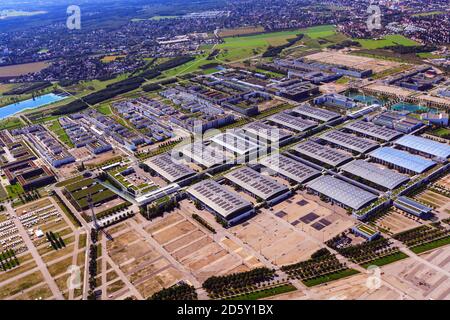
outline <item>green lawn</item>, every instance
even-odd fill
[[[347,269],[342,271],[322,276],[314,279],[303,281],[304,284],[308,287],[310,287],[333,281],[347,277],[360,273],[357,270],[351,269]]]
[[[365,264],[361,265],[363,268],[367,268],[372,265],[381,266],[385,265],[404,259],[408,257],[409,256],[402,252],[397,252],[397,253],[377,259]]]
[[[19,118],[18,118],[12,117],[14,118],[9,118],[2,120],[0,120],[0,130],[9,129],[15,129],[20,127],[24,125],[23,124]]]
[[[241,295],[228,299],[229,300],[256,300],[265,298],[285,293],[290,292],[297,290],[293,285],[289,284],[285,284],[277,287],[263,290],[246,294]]]
[[[102,104],[100,105],[99,105],[96,109],[101,113],[105,115],[111,115],[112,113],[111,109],[109,104]]]
[[[334,35],[336,33],[334,25],[326,25],[322,26],[312,27],[311,28],[288,31],[265,33],[255,35],[231,37],[224,38],[224,42],[216,47],[222,51],[218,56],[217,59],[221,61],[230,62],[247,58],[261,54],[270,46],[278,46],[287,43],[287,41],[302,33],[314,40],[320,38]]]
[[[425,12],[412,15],[415,17],[426,16],[438,15],[445,14],[445,12],[443,11],[433,11],[429,12]]]
[[[361,44],[363,48],[368,49],[377,49],[384,48],[390,46],[400,45],[405,46],[413,46],[418,45],[420,44],[415,41],[407,38],[401,35],[388,35],[381,39],[377,40],[369,39],[354,39],[357,41]]]
[[[437,59],[444,58],[444,56],[440,55],[435,55],[430,52],[424,52],[420,53],[417,53],[417,56],[423,59]]]
[[[61,126],[58,120],[54,120],[50,126],[48,127],[58,138],[63,143],[71,148],[75,147],[69,137],[65,131]]]
[[[411,249],[414,253],[418,254],[437,248],[446,245],[450,244],[450,236],[448,237],[430,242],[425,244],[413,247]]]
[[[437,136],[439,137],[443,137],[450,136],[450,129],[448,128],[439,128],[432,131],[432,134]]]
[[[21,185],[19,184],[15,184],[7,186],[6,185],[6,190],[8,194],[9,197],[14,198],[15,198],[20,194],[24,193],[24,191]]]

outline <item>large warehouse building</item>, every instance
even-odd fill
[[[265,158],[259,161],[261,164],[272,170],[276,172],[280,175],[296,183],[303,184],[321,175],[321,172],[319,171],[283,155],[276,154]]]
[[[340,151],[320,144],[312,141],[306,141],[306,142],[296,145],[293,150],[309,160],[313,160],[315,162],[319,162],[324,165],[330,167],[337,167],[353,159],[350,155]]]
[[[265,123],[257,121],[258,122],[253,122],[247,125],[242,128],[245,133],[250,136],[268,143],[281,143],[293,135],[288,132],[288,131],[277,128]]]
[[[307,184],[309,190],[316,194],[324,196],[328,198],[337,204],[354,210],[358,210],[366,206],[377,199],[377,196],[353,185],[349,183],[333,177],[326,175],[318,178]]]
[[[231,132],[220,134],[212,138],[211,141],[216,145],[223,150],[224,149],[238,156],[247,155],[257,151],[259,147],[258,143],[251,141],[250,137],[243,137]]]
[[[343,172],[350,176],[362,179],[371,184],[381,187],[385,190],[392,190],[398,187],[409,180],[409,177],[388,169],[383,169],[373,164],[363,160],[355,160],[341,167]]]
[[[406,135],[395,141],[395,144],[401,148],[403,148],[414,153],[414,152],[429,157],[435,157],[439,158],[446,159],[450,157],[450,146],[447,144],[437,142],[432,140],[417,136],[411,135]]]
[[[179,150],[183,155],[191,161],[200,165],[204,167],[208,168],[228,162],[230,159],[222,150],[210,146],[206,146],[201,142],[197,142],[184,146]]]
[[[432,161],[418,156],[412,155],[404,151],[399,150],[389,147],[383,147],[376,150],[369,154],[370,158],[379,163],[387,165],[401,172],[409,174],[420,174],[426,171],[435,165],[436,163]]]
[[[244,189],[255,198],[259,198],[265,201],[270,205],[272,205],[288,197],[291,193],[288,187],[248,167],[243,167],[226,174],[224,177],[236,185]]]
[[[379,126],[370,122],[360,121],[356,121],[348,124],[343,128],[360,134],[367,137],[372,138],[376,140],[385,142],[394,140],[403,134],[395,130]]]
[[[145,164],[146,164],[159,175],[168,181],[172,183],[177,182],[190,177],[196,174],[196,172],[190,168],[180,163],[175,162],[172,158],[170,154],[166,153],[161,155],[154,157],[146,161]]]
[[[378,147],[378,145],[376,142],[349,134],[336,130],[330,130],[320,136],[320,139],[324,140],[334,145],[336,145],[342,148],[353,152],[362,153],[366,153]]]
[[[338,119],[342,116],[340,114],[335,112],[319,108],[313,107],[308,104],[304,104],[292,110],[292,111],[302,116],[315,121],[323,122],[327,122]]]
[[[199,201],[210,211],[224,220],[228,222],[229,225],[233,225],[250,216],[254,213],[254,208],[250,202],[240,197],[236,194],[228,190],[227,188],[212,180],[205,180],[190,187],[187,191],[191,197]]]
[[[282,112],[273,116],[268,119],[269,121],[281,126],[282,127],[293,130],[299,132],[307,131],[308,130],[313,128],[317,126],[317,123],[312,121],[303,119],[300,117],[296,117],[283,112]]]

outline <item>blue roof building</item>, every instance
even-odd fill
[[[389,147],[383,147],[376,150],[369,154],[372,159],[383,164],[385,164],[398,170],[401,172],[416,174],[420,174],[426,171],[437,164],[430,160],[417,156],[408,153],[404,151],[399,150]]]
[[[450,156],[450,146],[446,144],[438,142],[432,140],[417,136],[411,135],[406,135],[395,141],[395,144],[408,150],[411,150],[430,157],[436,157],[446,159]]]

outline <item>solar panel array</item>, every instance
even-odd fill
[[[256,150],[258,147],[258,145],[249,140],[251,138],[246,139],[242,137],[232,133],[227,132],[227,133],[217,135],[210,140],[222,146],[228,150],[242,154]]]
[[[301,154],[303,154],[307,156],[318,160],[331,166],[336,167],[340,165],[345,162],[349,161],[353,158],[349,155],[332,148],[324,146],[312,141],[308,141],[297,145],[294,148],[294,150]]]
[[[450,155],[450,145],[430,140],[422,137],[410,135],[406,135],[395,141],[395,144],[402,146],[421,152],[425,153],[429,155],[447,159]]]
[[[303,164],[288,157],[282,155],[273,155],[260,160],[260,163],[269,168],[284,176],[289,178],[301,184],[308,180],[321,174],[319,171]]]
[[[282,140],[291,136],[290,132],[285,131],[262,122],[253,122],[243,127],[243,130],[258,137],[274,142]]]
[[[268,177],[248,167],[244,167],[228,173],[224,177],[255,195],[265,200],[267,200],[274,196],[279,194],[283,192],[288,192],[289,190],[287,187]]]
[[[180,150],[183,154],[191,159],[196,162],[209,168],[215,165],[224,163],[231,159],[224,153],[218,149],[210,146],[206,146],[201,142],[196,142],[185,146]]]
[[[214,210],[225,218],[231,216],[237,212],[248,207],[250,209],[252,206],[250,202],[240,197],[236,194],[230,191],[223,186],[213,180],[205,180],[192,186],[186,191],[210,208]]]
[[[360,160],[355,160],[343,166],[342,169],[344,171],[372,182],[378,185],[386,188],[390,190],[394,189],[403,183],[410,179],[406,176],[391,170],[387,169],[383,169],[373,164],[366,161]]]
[[[426,159],[418,156],[412,155],[406,152],[392,148],[388,147],[382,147],[370,153],[370,156],[375,159],[386,162],[399,167],[412,171],[416,173],[422,173],[430,168],[435,165],[435,162]]]
[[[316,122],[303,119],[302,118],[293,116],[283,112],[275,115],[269,118],[268,120],[280,125],[284,126],[293,130],[302,132],[315,127],[317,124]]]
[[[171,155],[167,153],[154,157],[146,161],[146,163],[152,169],[165,178],[169,181],[174,182],[186,178],[195,174],[196,172],[190,168],[186,166],[176,162],[172,159]]]
[[[356,121],[350,123],[345,126],[345,128],[371,137],[385,141],[390,141],[402,135],[402,134],[394,130],[387,128],[379,126],[370,122],[360,121]]]
[[[304,104],[292,110],[292,111],[301,115],[315,119],[319,121],[327,122],[335,119],[340,117],[340,114],[339,114],[335,112],[323,109],[312,107],[312,106],[308,104]]]
[[[324,140],[359,153],[364,153],[378,146],[376,142],[349,134],[336,130],[332,130],[327,132],[319,137]]]
[[[349,183],[333,177],[326,175],[327,176],[322,176],[314,180],[308,184],[308,187],[313,190],[349,207],[357,211],[371,202],[376,200],[378,198],[374,195]]]

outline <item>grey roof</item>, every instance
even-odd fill
[[[374,195],[349,183],[333,177],[326,175],[318,178],[309,183],[308,182],[308,187],[315,191],[320,193],[355,210],[358,210],[365,206],[378,198]]]
[[[259,146],[255,143],[251,141],[249,137],[246,138],[230,132],[220,134],[210,139],[215,143],[232,152],[235,152],[242,155],[253,151],[257,150]]]
[[[300,162],[294,160],[288,157],[281,155],[277,154],[261,159],[260,163],[272,170],[276,172],[301,184],[321,174],[318,170],[312,168]]]
[[[286,139],[292,135],[288,132],[265,123],[257,121],[258,122],[253,122],[243,127],[244,132],[248,133],[266,140],[271,142],[275,142]]]
[[[336,119],[340,117],[340,114],[335,112],[319,108],[313,107],[309,104],[305,104],[291,110],[295,113],[315,119],[319,121],[327,122]]]
[[[201,142],[196,142],[191,144],[181,147],[180,152],[184,155],[191,159],[195,162],[200,164],[208,168],[213,166],[227,162],[230,158],[221,150],[210,146],[206,146]]]
[[[148,166],[166,179],[171,182],[175,182],[196,174],[196,172],[190,168],[184,165],[173,160],[170,154],[167,153],[154,157],[150,159],[145,162]]]
[[[306,142],[299,144],[294,147],[294,150],[299,153],[318,160],[331,166],[336,167],[340,165],[345,162],[349,161],[353,159],[350,155],[330,147],[321,145],[315,142],[311,141],[306,141]]]
[[[356,121],[350,123],[345,126],[345,128],[353,131],[359,133],[378,139],[385,141],[390,141],[402,135],[403,134],[395,130],[379,126],[375,124],[370,122],[360,121]]]
[[[376,142],[349,134],[336,130],[332,130],[326,132],[319,137],[324,140],[359,153],[365,153],[378,146]]]
[[[252,208],[252,204],[248,201],[239,196],[213,180],[204,180],[187,189],[187,192],[210,208],[212,209],[225,218],[231,218],[242,211],[249,210]]]
[[[448,158],[450,155],[450,145],[442,143],[437,142],[432,140],[417,136],[411,135],[406,135],[395,141],[395,144],[415,150],[421,152],[425,153],[432,156],[443,158]]]
[[[233,171],[225,175],[225,178],[240,186],[255,195],[265,200],[268,200],[276,196],[289,191],[289,188],[284,185],[279,183],[273,179],[266,176],[248,167],[243,167]]]
[[[269,118],[268,119],[268,120],[273,122],[282,126],[284,126],[293,130],[302,132],[315,127],[317,123],[313,121],[303,119],[300,117],[296,117],[283,112],[281,113],[275,114],[275,115]]]
[[[436,163],[430,160],[417,156],[408,153],[403,151],[388,147],[382,147],[370,153],[370,157],[392,164],[414,172],[419,174],[427,170],[436,164]]]
[[[378,185],[386,188],[390,190],[394,189],[403,183],[410,179],[406,176],[391,170],[387,169],[383,169],[378,166],[363,160],[355,160],[340,168],[344,171],[364,179],[372,182]]]

